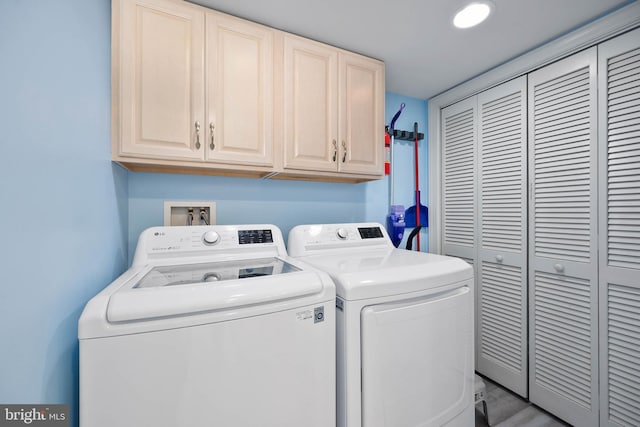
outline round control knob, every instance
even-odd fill
[[[336,233],[338,238],[343,240],[347,238],[348,233],[346,229],[342,228],[339,228]]]
[[[211,230],[204,233],[203,238],[204,243],[210,245],[216,244],[219,241],[220,237],[218,233],[214,231]]]

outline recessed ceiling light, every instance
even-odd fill
[[[458,28],[469,28],[479,24],[487,18],[493,9],[493,3],[489,1],[477,1],[469,4],[461,10],[457,12],[453,20],[453,24]]]

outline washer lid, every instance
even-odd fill
[[[335,282],[337,296],[347,300],[356,300],[408,293],[441,287],[473,278],[473,271],[471,266],[462,260],[457,258],[426,253],[384,248],[369,251],[355,250],[303,257],[299,259],[327,272]]]
[[[122,322],[180,315],[241,307],[299,297],[321,292],[324,284],[316,273],[304,271],[278,258],[262,258],[206,263],[148,267],[110,297],[106,313],[108,322]]]
[[[271,257],[272,258],[237,260],[205,263],[162,266],[155,267],[145,274],[139,282],[132,287],[137,288],[143,288],[197,284],[203,284],[228,280],[244,279],[254,277],[270,276],[298,271],[300,269],[280,259]]]

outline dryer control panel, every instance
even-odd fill
[[[377,223],[348,223],[344,224],[302,225],[293,228],[289,234],[288,247],[289,255],[294,256],[301,256],[323,250],[331,250],[343,248],[364,247],[393,247],[393,246],[383,226]]]

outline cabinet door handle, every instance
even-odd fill
[[[215,149],[214,136],[214,131],[215,127],[213,123],[210,123],[210,141],[211,139],[210,145],[210,149],[213,150]]]
[[[499,263],[503,262],[504,259],[502,255],[496,255],[496,257],[495,257],[497,262],[501,262]]]
[[[347,153],[347,149],[345,141],[344,140],[342,141],[343,155],[342,162],[344,163],[346,161]]]
[[[196,140],[196,145],[195,143],[196,149],[198,149],[199,150],[201,146],[200,141],[200,126],[199,121],[197,121],[195,122]]]
[[[335,162],[336,162],[337,158],[337,141],[334,139],[332,142],[334,149],[332,161]]]
[[[559,273],[560,273],[564,272],[564,268],[565,269],[563,265],[559,263],[558,263],[554,265],[554,269]]]

